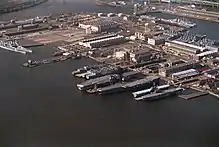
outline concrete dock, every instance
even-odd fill
[[[191,12],[186,10],[172,11],[168,10],[170,11],[166,10],[161,10],[162,13],[171,14],[171,15],[180,16],[184,17],[197,19],[202,20],[210,21],[215,22],[219,22],[218,17],[215,17],[215,15],[211,15],[207,14],[205,15],[204,13],[196,12]]]

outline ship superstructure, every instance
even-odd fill
[[[141,79],[130,82],[118,83],[114,85],[111,85],[106,87],[100,88],[97,90],[99,93],[100,94],[110,94],[122,92],[129,91],[134,91],[138,89],[141,90],[141,89],[151,87],[153,85],[157,85],[155,84],[159,81],[159,77],[153,76],[148,76],[148,77]]]
[[[32,53],[32,50],[27,49],[18,44],[19,43],[15,40],[0,40],[0,48],[11,51],[20,53],[24,54],[28,53]]]
[[[152,94],[147,94],[143,96],[135,98],[135,100],[139,101],[144,100],[149,101],[161,99],[163,98],[177,94],[177,92],[184,90],[181,88],[170,88],[172,89],[165,90],[161,92],[151,93]]]
[[[97,87],[102,86],[107,86],[114,83],[115,82],[119,80],[119,75],[115,74],[110,74],[112,75],[108,75],[92,79],[86,81],[81,83],[82,84],[77,84],[77,88],[80,90],[84,91],[85,90],[93,89],[96,85]]]
[[[155,21],[160,22],[166,24],[177,26],[181,27],[190,28],[197,26],[195,25],[197,24],[190,21],[185,21],[181,19],[176,18],[174,19],[167,19],[159,18]]]
[[[138,91],[132,93],[133,96],[135,97],[139,97],[150,93],[154,91],[164,90],[169,88],[171,86],[169,85],[162,85],[155,87],[151,87],[151,88]]]

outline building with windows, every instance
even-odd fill
[[[180,41],[174,40],[172,41],[166,42],[165,44],[168,48],[170,50],[180,54],[180,53],[190,55],[194,55],[199,53],[203,51],[204,49],[205,51],[205,48],[191,44],[182,42]]]
[[[194,77],[199,75],[199,72],[195,69],[190,69],[186,70],[178,72],[172,74],[171,77],[173,80],[178,81],[190,78]]]
[[[121,35],[117,35],[113,34],[112,35],[108,35],[102,36],[97,37],[85,40],[79,42],[79,45],[89,48],[98,48],[100,47],[113,45],[125,42],[125,37]]]
[[[197,54],[193,56],[194,60],[200,60],[204,58],[205,57],[210,57],[214,55],[214,54],[218,54],[218,51],[205,51],[207,52],[203,52],[199,54]]]
[[[174,73],[180,72],[185,70],[194,69],[198,68],[200,66],[199,62],[191,61],[189,62],[188,62],[181,64],[169,67],[164,67],[159,69],[159,75],[165,77],[172,75]]]
[[[92,32],[102,32],[107,31],[109,30],[118,28],[118,24],[116,23],[110,19],[105,19],[102,18],[98,19],[86,21],[79,23],[79,25],[78,25],[80,28],[87,29],[89,28]]]
[[[205,72],[204,75],[209,78],[216,79],[218,79],[219,77],[219,68],[211,70]]]
[[[165,38],[161,36],[154,36],[156,37],[148,38],[148,44],[153,45],[158,45],[165,44]]]

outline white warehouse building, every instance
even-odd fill
[[[101,32],[106,31],[112,29],[116,29],[118,26],[118,24],[113,21],[109,19],[95,19],[97,20],[88,21],[79,23],[79,27],[85,29],[86,29],[90,28],[92,32]]]
[[[125,37],[121,35],[119,35],[115,36],[106,38],[102,38],[102,39],[95,40],[84,42],[79,42],[79,46],[80,45],[90,48],[97,48],[99,47],[112,45],[124,42],[125,41]]]
[[[186,70],[178,72],[172,74],[172,79],[179,80],[183,80],[184,79],[193,77],[199,75],[199,72],[195,69],[188,69],[190,70]]]

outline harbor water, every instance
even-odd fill
[[[175,97],[153,102],[136,102],[132,97],[131,93],[127,93],[104,97],[93,95],[84,94],[77,90],[76,85],[81,80],[74,78],[71,74],[72,71],[84,65],[90,64],[94,62],[88,59],[74,60],[70,60],[65,62],[45,65],[31,69],[20,66],[29,59],[40,59],[49,57],[55,49],[48,47],[37,47],[33,49],[33,54],[25,55],[4,50],[0,50],[0,77],[1,81],[0,100],[0,146],[5,147],[95,147],[150,147],[154,146],[159,147],[167,146],[172,147],[217,147],[219,143],[218,139],[219,131],[219,101],[215,98],[211,96],[206,96],[188,101]],[[51,13],[59,13],[69,11],[73,12],[86,11],[114,11],[119,11],[118,9],[97,7],[94,0],[55,0],[48,0],[50,1],[38,6],[18,12],[3,15],[0,19],[5,20],[9,20],[13,18],[24,18]],[[219,24],[197,20],[198,27],[193,30],[202,33],[204,33],[213,39],[219,39]]]

